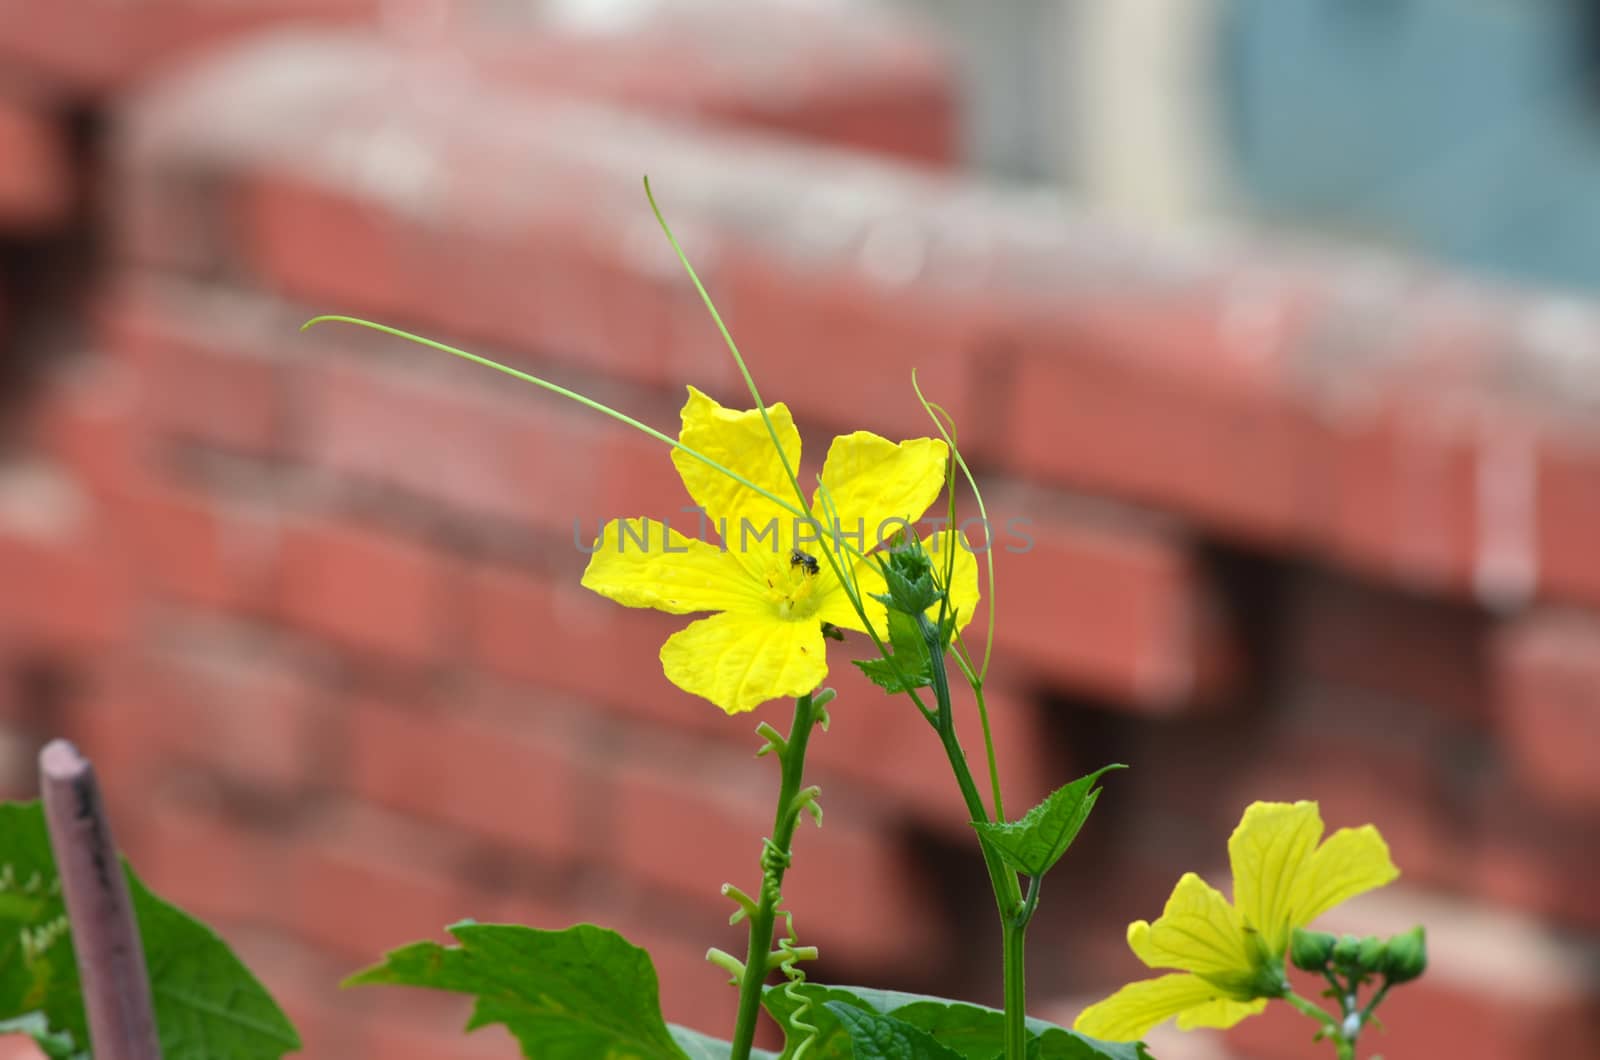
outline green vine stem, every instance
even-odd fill
[[[1315,1003],[1291,991],[1283,997],[1291,1005],[1299,1011],[1317,1021],[1323,1029],[1321,1034],[1334,1042],[1338,1060],[1355,1060],[1356,1052],[1356,1042],[1354,1037],[1346,1037],[1343,1031],[1343,1020],[1337,1018]]]
[[[1004,1060],[1024,1060],[1027,1047],[1024,937],[1035,903],[1024,900],[1018,878],[986,845],[980,845],[996,901],[1003,933]],[[935,725],[973,823],[988,823],[990,819],[955,730],[953,706],[945,665],[944,649],[938,626],[923,613],[917,616],[920,630],[929,651],[932,688],[937,706]]]
[[[764,723],[760,730],[769,741],[766,749],[776,754],[780,765],[781,780],[772,838],[763,844],[763,883],[753,911],[749,915],[748,945],[740,987],[739,1008],[730,1050],[730,1060],[749,1060],[756,1029],[764,983],[772,968],[770,957],[778,907],[782,901],[781,884],[791,856],[792,841],[802,813],[811,807],[816,789],[802,789],[804,761],[811,732],[823,715],[823,707],[833,694],[827,690],[817,694],[797,698],[789,737],[782,737]]]

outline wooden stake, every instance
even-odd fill
[[[128,887],[91,765],[70,742],[57,739],[42,749],[39,758],[42,797],[52,846],[62,885],[90,1030],[92,1052],[96,1060],[160,1060],[161,1056],[144,956]]]

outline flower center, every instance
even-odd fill
[[[817,585],[819,574],[813,572],[811,565],[803,561],[793,562],[791,556],[778,556],[768,565],[763,577],[767,587],[766,598],[780,619],[799,621],[809,618],[817,611]]]

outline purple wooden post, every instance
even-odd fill
[[[57,739],[41,750],[39,758],[42,798],[52,846],[63,889],[88,1021],[95,1060],[161,1060],[145,961],[127,883],[104,810],[92,766],[70,742]]]

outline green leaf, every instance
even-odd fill
[[[888,613],[888,637],[886,644],[894,661],[883,657],[866,660],[852,660],[873,682],[892,694],[932,685],[932,663],[929,649],[916,617],[891,609]],[[940,622],[938,632],[942,645],[947,649],[955,634],[957,615],[950,613]]]
[[[915,617],[891,609],[888,613],[886,646],[892,650],[893,662],[885,658],[862,660],[852,660],[873,682],[892,694],[931,685],[931,662],[928,648]]]
[[[893,1018],[927,1034],[938,1044],[969,1060],[993,1060],[1004,1048],[1004,1012],[994,1009],[936,997],[882,990],[808,983],[768,988],[763,997],[763,1004],[783,1029],[789,1042],[779,1060],[793,1060],[793,1048],[799,1037],[792,1024],[792,1016],[802,1000],[812,1003],[805,1018],[820,1030],[805,1060],[862,1060],[854,1050],[851,1034],[834,1013],[837,1003]],[[1026,1023],[1031,1038],[1028,1055],[1031,1060],[1151,1060],[1143,1044],[1136,1042],[1104,1042],[1031,1017]]]
[[[890,1016],[861,1009],[844,1002],[834,1001],[826,1005],[850,1035],[857,1060],[963,1060],[961,1055],[940,1044],[924,1031]]]
[[[158,1032],[165,1060],[213,1060],[220,1055],[236,1060],[274,1060],[301,1047],[298,1036],[273,999],[213,931],[155,895],[124,865],[146,959]],[[50,1035],[69,1035],[72,1042],[89,1043],[86,1012],[41,803],[0,804],[0,1019],[15,1019],[36,1012],[43,1014]]]
[[[1107,771],[1127,767],[1113,763],[1056,790],[1019,820],[1012,822],[974,823],[981,840],[1015,871],[1034,878],[1043,876],[1064,854],[1081,829],[1097,801],[1100,790],[1092,785]]]
[[[700,1032],[674,1024],[668,1024],[668,1029],[676,1042],[692,1060],[728,1060],[731,1056],[731,1043],[711,1037]],[[776,1060],[777,1054],[758,1048],[752,1048],[750,1055],[753,1060]]]
[[[383,984],[420,987],[466,994],[477,999],[467,1030],[503,1023],[522,1046],[524,1056],[548,1060],[684,1060],[689,1055],[669,1030],[660,1012],[657,977],[648,954],[612,931],[585,924],[554,932],[513,925],[483,925],[468,921],[448,929],[461,945],[446,946],[431,942],[415,943],[390,952],[384,962],[348,978],[345,985]]]

